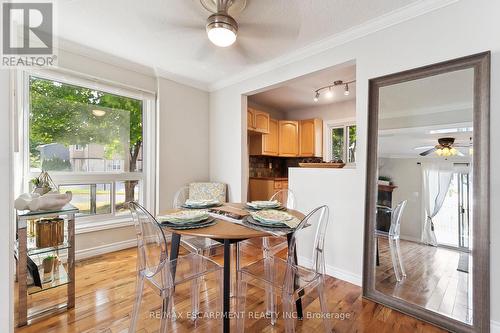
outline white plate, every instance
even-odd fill
[[[252,213],[251,212],[252,217],[253,217],[259,221],[265,223],[284,223],[284,221],[288,221],[294,218],[293,217],[293,216],[286,212],[278,210],[264,210]]]

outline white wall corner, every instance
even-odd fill
[[[353,284],[362,287],[362,276],[339,268],[331,265],[326,265],[325,269],[327,275]],[[312,261],[308,258],[299,255],[298,260],[299,264],[303,266],[308,268],[312,268]]]

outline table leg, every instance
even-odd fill
[[[230,297],[231,273],[231,251],[230,242],[227,238],[224,241],[224,254],[223,277],[223,333],[229,333],[230,331]]]
[[[179,249],[180,245],[181,235],[176,233],[172,233],[171,240],[171,245],[170,258],[169,256],[170,261],[175,261],[178,257]],[[174,265],[172,269],[172,277],[175,283],[176,265]]]
[[[304,319],[303,318],[302,299],[300,297],[296,302],[297,318],[300,320]],[[288,233],[290,234],[287,234],[287,238],[288,246],[290,246],[291,239],[293,234],[292,233]],[[296,249],[295,247],[294,254],[293,253],[294,257],[295,264],[298,264],[297,253]],[[300,294],[299,292],[299,296],[303,296],[304,294],[302,291]],[[297,282],[295,286],[296,288],[298,287]]]

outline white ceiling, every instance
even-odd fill
[[[380,94],[379,117],[384,118],[417,115],[466,109],[472,108],[473,102],[473,69],[466,69],[402,83],[381,88]]]
[[[204,25],[209,13],[199,4],[199,0],[149,0],[145,1],[129,0],[59,0],[57,9],[58,35],[63,39],[154,68],[162,76],[182,77],[196,85],[208,87],[221,80],[225,80],[240,73],[294,51],[315,42],[340,33],[391,12],[413,4],[417,4],[422,0],[350,0],[248,0],[247,8],[235,17],[240,26],[238,42],[229,48],[217,48],[207,41]]]
[[[454,137],[456,143],[469,143],[473,131],[468,131],[457,133],[431,133],[431,131],[472,127],[473,87],[473,69],[466,69],[406,82],[381,88],[380,93],[379,128],[384,128],[379,133],[379,154],[384,157],[418,157],[419,153],[426,150],[415,150],[416,147],[425,146],[433,146],[437,144],[437,139],[441,137]],[[469,149],[460,149],[466,156]],[[427,158],[436,157],[432,153]]]
[[[340,102],[355,99],[356,93],[356,84],[349,84],[350,95],[344,96],[344,86],[338,86],[332,89],[333,94],[333,98],[325,98],[324,91],[318,102],[313,101],[315,89],[333,84],[334,81],[339,80],[346,82],[354,80],[356,76],[356,68],[354,64],[343,64],[303,76],[281,84],[280,86],[249,96],[249,101],[261,105],[270,107],[277,110],[286,112],[316,106]]]

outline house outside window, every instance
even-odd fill
[[[128,211],[124,204],[129,201],[137,201],[146,206],[146,198],[150,198],[154,195],[151,191],[154,174],[151,170],[154,163],[147,158],[154,159],[154,153],[142,148],[145,143],[153,142],[154,134],[145,133],[145,128],[154,128],[154,112],[146,113],[153,107],[154,95],[145,98],[141,93],[134,94],[125,89],[122,95],[120,89],[105,86],[97,88],[83,80],[76,78],[74,82],[66,77],[60,79],[57,75],[41,75],[26,72],[23,78],[23,88],[26,113],[24,117],[25,136],[25,185],[42,170],[48,171],[62,192],[72,190],[73,196],[72,204],[80,208],[80,221],[103,221],[118,218]],[[154,203],[150,199],[149,208]]]
[[[348,164],[354,164],[356,161],[356,127],[355,123],[351,122],[340,123],[326,122],[326,136],[325,140],[327,149],[326,154],[328,161],[341,160]]]

